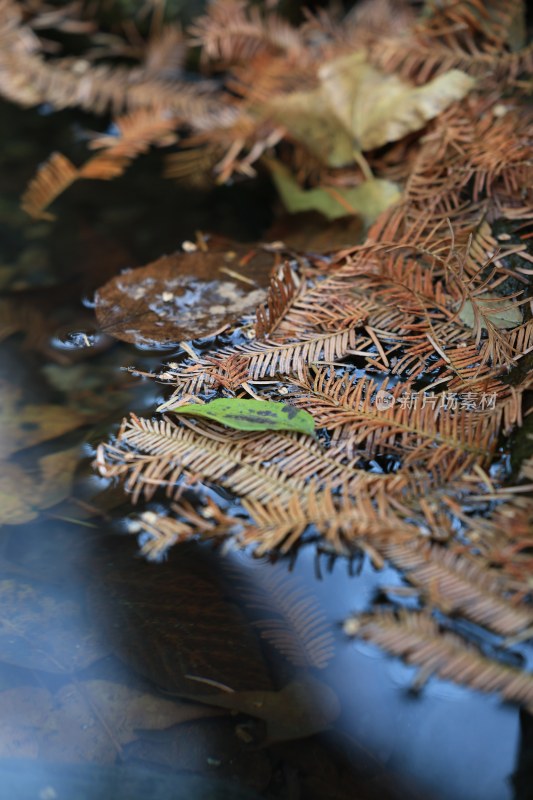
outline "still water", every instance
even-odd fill
[[[130,507],[122,492],[94,476],[91,466],[95,446],[112,432],[128,409],[149,415],[164,396],[161,388],[120,369],[127,365],[150,371],[174,355],[117,343],[97,330],[91,305],[95,289],[120,270],[138,266],[176,249],[199,228],[243,240],[256,240],[270,224],[271,188],[260,183],[202,193],[183,190],[159,178],[161,163],[149,157],[114,184],[77,186],[57,204],[58,220],[51,223],[33,223],[18,209],[18,199],[39,161],[55,148],[76,155],[76,131],[92,122],[81,115],[46,116],[2,106],[0,175],[0,798],[47,800],[109,798],[257,798],[367,800],[523,800],[533,794],[533,725],[530,717],[494,699],[432,678],[419,692],[411,691],[416,671],[367,644],[346,640],[341,627],[348,613],[367,609],[381,588],[403,584],[394,570],[375,571],[365,558],[354,564],[317,556],[313,546],[302,547],[295,559],[257,562],[247,553],[224,552],[196,544],[174,549],[165,563],[151,564],[139,557],[135,536],[125,535]],[[274,648],[266,634],[273,619],[290,631],[291,606],[302,600],[327,640],[327,650],[305,666],[296,639]],[[227,708],[209,706],[208,696],[227,692]]]

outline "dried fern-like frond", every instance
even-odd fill
[[[402,78],[424,84],[435,76],[454,68],[460,69],[490,85],[516,85],[519,76],[530,72],[533,61],[533,49],[531,45],[512,52],[503,46],[502,38],[508,34],[504,26],[498,26],[498,34],[494,26],[483,26],[482,20],[486,15],[468,15],[467,2],[449,4],[459,16],[455,21],[447,20],[438,14],[425,19],[417,25],[413,36],[402,38],[395,35],[377,38],[370,47],[371,59],[382,69],[399,74]]]
[[[214,365],[202,360],[165,370],[156,374],[149,373],[145,376],[175,387],[171,397],[158,409],[162,411],[170,408],[184,395],[191,396],[199,394],[203,391],[211,389],[223,384],[227,377],[229,380],[237,363],[236,358],[229,357],[223,364],[218,361]],[[248,377],[248,370],[246,365],[246,373],[240,373],[244,378]]]
[[[22,198],[22,207],[31,217],[50,220],[55,217],[45,210],[57,197],[78,179],[87,179],[110,180],[122,174],[136,156],[147,151],[151,145],[165,146],[176,140],[173,131],[177,123],[173,116],[152,110],[140,109],[116,120],[117,136],[105,135],[94,137],[90,145],[91,149],[99,149],[103,151],[90,159],[81,167],[77,169],[65,156],[55,152],[39,170],[36,176],[29,184]]]
[[[163,108],[180,120],[190,122],[196,130],[209,129],[219,126],[231,126],[239,113],[228,98],[223,102],[208,83],[192,85],[186,82],[159,80],[152,78],[150,63],[147,68],[103,65],[95,66],[84,60],[66,59],[47,60],[41,55],[36,37],[22,22],[17,6],[8,0],[3,0],[0,13],[0,94],[24,106],[30,106],[46,102],[58,109],[76,106],[100,114],[110,111],[117,115],[127,110]]]
[[[115,133],[111,135],[96,135],[90,141],[89,148],[93,150],[105,150],[108,157],[132,159],[141,154],[147,152],[152,145],[161,146],[166,146],[175,142],[176,138],[174,132],[177,122],[175,117],[163,109],[138,109],[117,119],[114,124]]]
[[[489,564],[501,570],[507,580],[512,582],[514,590],[528,597],[531,592],[531,576],[533,568],[533,557],[531,553],[533,546],[533,501],[531,497],[531,484],[525,484],[517,493],[512,493],[495,507],[490,513],[483,516],[468,516],[459,505],[448,502],[454,514],[464,525],[466,537]],[[501,499],[496,492],[495,499]]]
[[[430,130],[423,138],[406,181],[400,223],[404,229],[410,225],[418,229],[418,236],[425,228],[429,233],[439,220],[445,223],[447,218],[452,222],[455,236],[455,244],[467,242],[468,237],[483,220],[492,205],[508,204],[507,198],[516,198],[522,191],[518,187],[529,186],[531,166],[528,153],[532,122],[531,113],[475,94],[459,105],[450,108],[434,121]]]
[[[150,560],[159,560],[164,557],[172,546],[199,537],[214,539],[224,538],[236,523],[234,519],[225,515],[209,498],[204,513],[183,500],[179,503],[171,503],[171,510],[175,516],[164,516],[151,511],[144,512],[130,523],[130,532],[137,534],[141,549],[141,553]]]
[[[300,62],[309,60],[309,55],[297,30],[273,13],[267,13],[263,16],[257,7],[251,7],[241,0],[217,0],[210,4],[208,15],[198,18],[190,30],[192,37],[192,44],[201,45],[205,57],[227,65],[246,63],[261,55],[278,55],[285,54]]]
[[[274,332],[278,324],[287,313],[288,308],[297,295],[298,285],[294,272],[288,263],[284,263],[280,276],[274,276],[271,281],[266,303],[257,309],[256,316],[255,332],[258,339],[263,339]]]
[[[149,500],[158,488],[166,488],[168,496],[179,496],[181,489],[177,481],[184,476],[190,484],[199,479],[216,482],[240,496],[246,496],[266,502],[274,498],[289,500],[294,493],[303,494],[306,490],[304,481],[297,478],[289,478],[274,466],[264,468],[257,456],[245,455],[240,440],[225,442],[201,434],[201,429],[195,430],[175,425],[168,420],[155,421],[139,418],[132,414],[129,420],[125,420],[115,442],[99,445],[95,465],[103,477],[123,479],[126,490],[132,493],[132,501],[136,502],[142,493]]]
[[[490,196],[499,191],[511,195],[521,192],[522,188],[530,185],[532,173],[531,152],[531,140],[533,136],[533,116],[528,109],[515,109],[510,105],[496,105],[476,119],[473,139],[478,146],[473,146],[473,141],[466,151],[463,168],[468,179],[474,178],[472,189],[474,201],[480,198],[484,193]]]
[[[377,550],[404,573],[407,579],[423,591],[428,601],[447,614],[459,614],[504,636],[509,636],[533,625],[533,609],[515,606],[503,595],[509,587],[500,573],[486,568],[482,561],[466,556],[456,555],[439,545],[423,544],[419,539],[400,542],[392,540],[386,541]]]
[[[147,43],[143,59],[143,72],[146,77],[162,81],[175,80],[181,73],[185,59],[187,46],[183,32],[180,26],[168,23],[151,35]]]
[[[270,616],[257,619],[254,624],[260,631],[262,637],[272,645],[296,667],[325,669],[333,657],[335,652],[333,635],[322,610],[315,598],[298,584],[283,569],[271,570],[253,570],[244,574],[239,572],[232,576],[232,587],[237,586],[239,600],[245,604],[247,608],[266,613]]]
[[[57,152],[52,154],[46,162],[39,169],[37,173],[28,186],[22,198],[21,205],[23,210],[35,219],[53,220],[54,216],[45,209],[79,177],[78,169],[64,156]]]
[[[385,383],[380,390],[386,394],[381,403],[377,384],[372,380],[364,379],[353,381],[344,377],[338,378],[324,369],[319,369],[302,381],[291,378],[291,382],[298,387],[294,400],[295,404],[313,414],[317,427],[324,427],[333,432],[332,442],[349,455],[362,447],[367,454],[379,452],[397,453],[405,458],[405,465],[425,463],[428,469],[438,468],[448,461],[447,469],[457,469],[459,461],[465,469],[469,464],[486,462],[495,445],[499,424],[498,415],[475,414],[467,409],[458,409],[457,413],[449,411],[438,395],[423,395],[421,403],[410,401],[415,392],[412,384],[399,384],[387,390]]]
[[[231,391],[235,391],[245,383],[249,379],[248,360],[236,354],[225,359],[221,363],[214,358],[206,356],[205,361],[213,363],[215,370],[209,373],[209,380],[213,382],[217,387],[223,387]]]
[[[388,610],[350,618],[345,623],[345,632],[372,642],[391,653],[404,659],[407,663],[421,667],[425,676],[433,675],[479,691],[499,693],[504,700],[521,704],[533,709],[533,675],[521,670],[487,658],[476,648],[463,638],[440,627],[427,612],[400,610],[397,614]]]
[[[335,553],[348,554],[359,548],[372,547],[372,537],[399,536],[413,537],[417,532],[417,528],[406,522],[396,513],[394,501],[396,479],[400,491],[404,484],[403,477],[389,476],[390,480],[385,483],[377,476],[368,473],[367,480],[337,498],[327,486],[323,491],[315,491],[313,486],[305,496],[294,494],[286,505],[272,500],[268,505],[250,499],[242,502],[256,524],[245,528],[238,540],[244,544],[254,544],[258,555],[277,549],[284,553],[290,551],[311,525]]]
[[[313,336],[308,336],[300,341],[281,344],[266,342],[256,342],[231,349],[225,349],[218,351],[214,357],[218,361],[223,362],[227,357],[238,356],[248,362],[249,379],[256,380],[268,376],[272,377],[278,374],[287,374],[294,373],[303,377],[304,371],[307,366],[319,362],[331,363],[345,356],[348,351],[355,348],[357,340],[356,327],[352,327],[332,333],[324,333]]]
[[[509,30],[515,18],[523,14],[524,6],[522,0],[492,0],[488,3],[477,0],[444,0],[446,1],[433,8],[423,24],[426,30],[433,32],[438,36],[448,33],[450,26],[455,27],[457,31],[466,30],[481,35],[485,39],[496,45],[501,46],[507,41]]]
[[[304,435],[273,432],[266,437],[262,434],[248,437],[243,441],[243,452],[258,456],[266,462],[274,465],[289,477],[298,477],[305,480],[312,480],[316,488],[321,489],[327,486],[331,491],[343,487],[347,492],[356,491],[359,485],[371,482],[376,484],[381,483],[398,492],[402,487],[402,480],[394,475],[370,474],[365,470],[357,466],[358,460],[350,461],[331,453],[328,448]]]
[[[191,146],[167,156],[165,163],[164,177],[170,178],[178,181],[185,181],[191,183],[209,184],[212,179],[212,172],[224,153],[224,147],[208,141],[195,147]]]

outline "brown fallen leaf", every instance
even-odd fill
[[[12,578],[0,580],[0,660],[21,667],[55,673],[69,673],[84,668],[107,655],[108,651],[97,634],[87,622],[83,608],[72,600],[61,595],[60,590],[52,591],[18,579]]]
[[[21,402],[20,393],[9,386],[2,385],[2,403],[0,407],[0,459],[5,459],[14,453],[60,436],[81,426],[86,422],[85,417],[74,409],[63,405],[48,404],[38,405],[31,404],[25,405]]]
[[[90,680],[64,686],[54,695],[46,689],[31,687],[20,687],[0,692],[0,757],[29,758],[43,758],[50,761],[71,763],[82,762],[114,763],[122,746],[136,740],[139,732],[147,730],[160,730],[192,720],[224,714],[220,709],[162,698],[157,695],[105,680]]]
[[[36,518],[39,512],[33,505],[35,482],[29,473],[17,464],[0,461],[0,525],[5,524],[17,525],[26,523]]]
[[[121,746],[136,740],[138,730],[160,730],[191,720],[220,714],[220,709],[183,702],[177,702],[106,680],[92,680],[65,686],[54,697],[55,709],[53,717],[54,728],[49,732],[44,731],[40,743],[40,756],[53,761],[113,763]]]
[[[169,344],[212,334],[229,324],[234,323],[244,314],[252,312],[265,298],[274,262],[273,256],[266,251],[233,244],[231,249],[175,253],[161,258],[145,266],[117,276],[103,286],[96,295],[96,317],[103,331],[121,340],[138,344]]]
[[[35,468],[25,467],[15,463],[0,460],[0,525],[5,524],[17,525],[26,523],[36,518],[41,511],[52,507],[69,497],[71,493],[75,471],[80,459],[79,447],[76,447],[46,455],[39,459]]]

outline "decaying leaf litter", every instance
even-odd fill
[[[95,466],[103,476],[122,479],[133,498],[151,500],[161,488],[171,500],[139,514],[134,526],[149,557],[159,558],[171,545],[195,538],[224,539],[264,552],[286,551],[311,538],[325,551],[347,556],[360,549],[377,565],[391,560],[419,590],[424,612],[401,609],[401,601],[346,622],[345,632],[372,640],[430,673],[437,661],[440,676],[531,706],[529,672],[510,669],[494,652],[485,660],[463,633],[453,632],[453,618],[462,616],[503,637],[502,644],[530,636],[531,461],[525,461],[513,486],[505,481],[506,438],[527,420],[532,327],[529,295],[532,119],[527,103],[533,50],[516,33],[524,5],[510,0],[472,1],[427,7],[422,15],[368,4],[339,23],[321,14],[295,29],[268,11],[261,15],[241,4],[215,2],[191,33],[202,46],[204,67],[224,72],[224,87],[168,85],[139,66],[134,90],[123,67],[89,69],[82,97],[77,79],[24,41],[15,3],[4,3],[9,29],[0,66],[9,98],[29,106],[46,100],[56,107],[76,105],[100,112],[122,100],[116,135],[93,140],[98,152],[80,168],[55,153],[28,186],[23,208],[38,219],[77,178],[114,178],[151,145],[170,146],[169,133],[186,128],[178,151],[168,156],[168,175],[183,180],[202,171],[218,182],[268,169],[288,212],[315,211],[330,219],[351,215],[360,218],[362,234],[350,246],[327,255],[292,250],[289,242],[266,242],[212,262],[226,276],[201,275],[199,293],[187,298],[188,282],[198,280],[196,265],[218,253],[209,236],[197,235],[180,253],[114,279],[97,294],[97,313],[104,329],[118,338],[183,343],[182,354],[152,377],[173,389],[157,417],[126,419],[116,437],[99,448]],[[312,415],[317,436],[279,431],[228,431],[221,422],[173,414],[172,409],[218,399],[282,403]],[[206,488],[222,486],[242,502],[234,508],[217,507]],[[258,304],[254,293],[264,288],[265,272],[253,269],[257,253],[270,261],[269,295]],[[179,263],[191,279],[159,287],[162,270]],[[192,306],[196,320],[172,333],[177,321]],[[221,340],[197,345],[182,341],[221,333]],[[446,614],[452,633],[437,626],[435,613]],[[232,286],[221,302],[219,287]]]

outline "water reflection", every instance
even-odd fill
[[[487,800],[500,800],[513,797],[509,779],[519,737],[517,709],[502,704],[499,700],[433,679],[417,695],[408,690],[417,671],[383,655],[379,649],[366,643],[355,644],[339,641],[336,658],[325,671],[324,678],[337,692],[343,711],[339,727],[351,740],[359,743],[381,763],[383,770],[413,779],[419,789],[440,800],[470,800],[476,796]],[[300,553],[294,568],[294,573],[309,585],[313,582],[313,591],[319,598],[332,624],[338,623],[351,610],[356,596],[358,606],[366,607],[379,585],[390,585],[392,581],[386,573],[377,573],[367,564],[355,582],[340,559],[330,573],[325,573],[320,584],[313,581],[314,555],[310,549]]]

